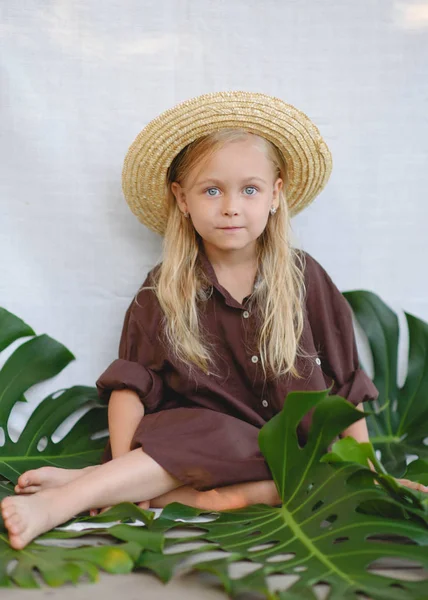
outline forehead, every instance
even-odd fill
[[[226,142],[224,145],[214,151],[214,153],[204,159],[198,164],[196,164],[191,174],[191,180],[197,182],[208,177],[211,177],[219,179],[223,177],[227,179],[257,176],[265,178],[273,174],[273,166],[262,145],[259,141],[252,137],[244,140]]]

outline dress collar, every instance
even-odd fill
[[[227,305],[237,308],[242,308],[246,303],[250,296],[247,296],[243,299],[242,304],[232,297],[228,290],[222,286],[219,282],[214,269],[206,254],[203,244],[200,244],[198,256],[201,266],[209,282],[224,298]],[[258,272],[254,285],[254,289],[257,289],[261,281],[261,277]]]

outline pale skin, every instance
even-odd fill
[[[5,497],[1,503],[1,511],[9,536],[10,546],[20,550],[41,534],[88,510],[95,514],[99,508],[106,508],[125,501],[138,503],[142,508],[163,507],[173,501],[208,510],[228,510],[259,503],[275,506],[281,503],[272,480],[242,483],[201,492],[185,485],[164,469],[140,448],[130,450],[130,443],[136,428],[144,414],[144,407],[138,395],[129,389],[112,392],[108,408],[109,432],[113,459],[105,464],[75,470],[46,467],[27,471],[20,476],[15,490],[17,495]],[[271,165],[252,136],[247,139],[230,143],[218,150],[204,166],[180,184],[174,181],[171,188],[181,211],[189,213],[195,228],[203,239],[205,250],[220,282],[239,302],[252,291],[256,272],[256,241],[266,226],[272,207],[278,208],[282,180],[274,176]],[[342,432],[361,442],[368,441],[367,426],[363,418]],[[239,227],[233,231],[223,229],[231,226]],[[415,487],[412,481],[408,487]]]

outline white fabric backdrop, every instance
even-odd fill
[[[293,221],[296,245],[302,246],[323,264],[341,291],[363,288],[374,292],[400,314],[400,325],[404,324],[402,309],[428,321],[427,238],[428,34],[428,3],[385,0],[263,0],[155,0],[51,0],[2,1],[1,6],[1,145],[0,304],[26,321],[38,334],[47,333],[68,347],[77,359],[55,378],[28,391],[28,403],[15,408],[9,429],[15,440],[33,407],[50,392],[77,384],[91,385],[115,357],[124,313],[132,297],[160,255],[160,238],[138,223],[121,195],[121,168],[126,151],[140,129],[157,114],[183,100],[210,91],[238,89],[271,93],[300,108],[316,122],[332,151],[335,166],[329,184],[313,204]],[[407,331],[403,331],[400,368],[404,377]],[[370,357],[365,356],[364,338],[357,333],[361,357],[370,371]],[[0,366],[22,341],[0,354]]]

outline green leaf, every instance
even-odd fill
[[[407,466],[407,469],[403,477],[407,479],[421,483],[424,485],[428,486],[428,461],[426,460],[419,459],[412,462]]]
[[[106,406],[99,402],[96,388],[78,385],[67,390],[60,390],[50,395],[41,402],[32,413],[16,444],[10,439],[7,426],[12,409],[19,401],[26,401],[25,392],[32,386],[58,374],[75,357],[63,345],[46,335],[40,335],[22,343],[9,357],[0,371],[0,425],[3,429],[6,443],[2,446],[0,461],[0,475],[15,483],[22,472],[46,465],[51,465],[66,468],[80,468],[93,464],[99,463],[105,444],[105,438],[92,439],[93,434],[108,428]],[[34,334],[33,330],[6,310],[0,308],[0,347],[5,347],[20,337]],[[88,406],[89,411],[83,415],[63,439],[56,443],[52,442],[52,436],[60,425],[76,411]],[[42,439],[47,443],[43,450],[36,449]]]
[[[12,343],[18,339],[29,336],[34,336],[35,334],[32,328],[19,318],[0,306],[0,353]]]
[[[404,311],[409,334],[408,371],[403,388],[398,388],[397,377],[399,329],[397,315],[374,293],[360,290],[343,293],[353,310],[356,318],[367,336],[373,357],[374,371],[373,381],[379,392],[379,399],[371,403],[370,409],[375,409],[375,414],[366,416],[370,439],[375,449],[380,451],[383,464],[388,472],[397,477],[403,477],[406,469],[406,458],[413,456],[428,460],[428,433],[426,425],[428,421],[428,323]]]
[[[84,386],[76,386],[62,392],[60,396],[53,394],[46,398],[35,408],[17,442],[13,442],[8,435],[4,423],[0,423],[5,431],[6,441],[2,449],[0,459],[0,475],[16,484],[19,475],[25,471],[47,465],[65,468],[80,468],[99,463],[106,442],[104,437],[92,439],[93,434],[108,427],[106,407],[97,402],[96,391],[92,388]],[[90,410],[79,419],[68,433],[58,442],[52,442],[52,435],[60,425],[78,409],[90,405]],[[44,437],[47,445],[41,450],[37,449],[38,444]]]
[[[67,582],[77,583],[82,576],[88,576],[91,581],[97,581],[99,568],[110,573],[128,573],[133,570],[134,563],[141,551],[140,546],[134,542],[130,542],[113,546],[94,547],[64,548],[57,546],[45,546],[34,542],[28,545],[25,550],[17,551],[9,547],[7,535],[0,533],[0,586],[10,587],[14,584],[26,588],[39,588],[40,586],[35,576],[35,568],[47,585],[54,586],[60,586]],[[9,574],[6,573],[6,565],[12,561],[17,561]]]
[[[428,513],[413,491],[402,486],[381,467],[381,473],[373,473],[367,465],[367,458],[374,459],[374,466],[379,465],[370,444],[360,444],[347,438],[335,443],[330,454],[323,454],[333,438],[342,430],[361,417],[361,413],[340,396],[328,396],[326,390],[322,392],[296,392],[288,395],[282,411],[268,422],[260,431],[259,443],[269,465],[283,501],[281,508],[259,504],[244,509],[222,512],[210,522],[185,524],[205,531],[197,540],[211,542],[217,549],[229,552],[228,556],[195,564],[192,569],[214,573],[231,597],[257,591],[268,597],[268,576],[276,574],[296,575],[296,580],[282,597],[313,597],[313,585],[327,583],[331,588],[331,598],[355,598],[357,593],[364,593],[375,599],[381,598],[400,599],[420,596],[425,588],[425,582],[398,581],[401,587],[394,587],[398,582],[396,578],[377,575],[372,570],[380,558],[407,559],[428,568]],[[147,551],[141,554],[138,564],[152,570],[164,581],[168,581],[187,557],[204,553],[209,547],[203,546],[188,552],[164,555]],[[148,527],[164,528],[165,532],[177,526],[177,519],[191,519],[208,513],[175,503],[165,508],[161,516]],[[314,405],[313,423],[306,445],[302,448],[298,445],[296,427],[302,415]],[[232,577],[230,571],[238,559],[256,569],[241,578]],[[380,485],[374,485],[373,476],[378,478]]]

